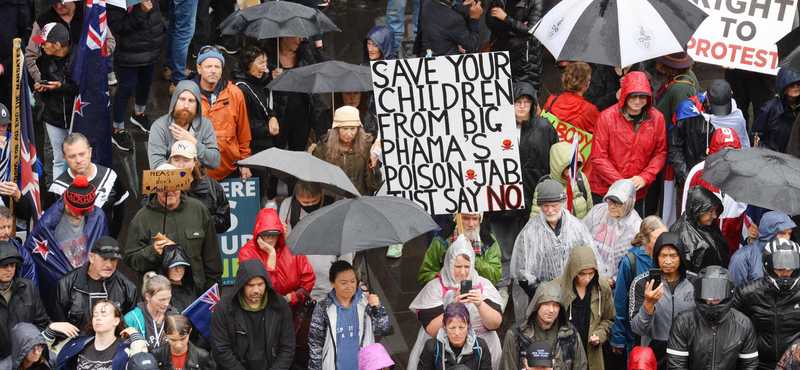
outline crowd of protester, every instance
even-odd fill
[[[235,163],[272,147],[304,152],[340,168],[362,196],[375,195],[383,182],[379,123],[370,91],[336,93],[330,109],[319,94],[270,91],[266,84],[289,70],[331,60],[320,38],[283,37],[269,42],[221,35],[209,23],[210,7],[220,20],[235,11],[235,0],[167,0],[164,5],[148,0],[126,8],[107,3],[108,83],[113,86],[112,144],[125,153],[135,145],[124,121],[148,134],[147,166],[156,170],[187,169],[194,175],[189,190],[146,194],[132,219],[125,220],[125,202],[130,194],[114,169],[91,162],[93,149],[87,137],[71,130],[73,103],[79,91],[72,74],[84,17],[84,2],[58,2],[45,6],[15,0],[0,3],[4,27],[0,32],[0,146],[0,370],[137,370],[392,369],[397,365],[379,339],[395,329],[380,297],[361,280],[366,261],[351,254],[339,256],[293,255],[285,240],[302,218],[338,200],[317,183],[298,181],[279,199],[279,178]],[[797,123],[800,74],[781,68],[776,78],[732,70],[703,88],[692,70],[696,63],[684,52],[622,67],[562,62],[561,93],[550,95],[542,107],[544,48],[529,32],[552,4],[545,0],[414,0],[415,53],[403,41],[406,0],[388,0],[385,26],[376,26],[351,46],[363,54],[362,66],[376,60],[495,51],[509,52],[525,208],[513,211],[440,214],[441,228],[432,233],[417,276],[421,291],[408,307],[420,324],[408,361],[407,369],[800,369],[800,246],[796,242],[794,216],[738,202],[701,178],[708,155],[755,146],[800,156],[800,129]],[[43,215],[30,224],[34,207],[9,178],[11,43],[12,37],[24,38],[24,66],[42,113],[38,124],[45,129]],[[222,282],[223,269],[218,236],[231,228],[231,207],[220,180],[258,178],[263,199],[250,240],[240,248],[233,292],[219,297],[209,323],[192,322],[185,309]],[[590,156],[580,156],[575,178],[570,173],[572,144],[561,141],[550,119],[561,120],[593,136]],[[153,119],[145,111],[162,55],[171,98],[167,114]],[[663,199],[665,167],[675,174],[677,220],[670,220]],[[749,84],[763,93],[739,97],[731,88]],[[481,19],[491,33],[490,43],[480,45]],[[13,236],[15,225],[30,226],[24,241]],[[401,258],[402,244],[389,247],[386,258]],[[328,0],[299,2],[314,9],[327,7]],[[226,67],[226,55],[239,54],[237,65]],[[134,272],[130,277],[118,269],[121,261]],[[505,319],[514,321],[504,335],[499,334]]]

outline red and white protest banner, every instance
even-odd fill
[[[687,51],[695,61],[769,74],[777,74],[778,66],[777,41],[791,30],[796,14],[797,0],[686,0],[693,2],[709,14],[687,45]]]

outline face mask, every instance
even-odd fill
[[[307,206],[305,206],[301,205],[301,208],[307,213],[311,213],[316,210],[320,208],[321,208],[322,202],[322,198],[320,198],[320,201],[314,204]]]

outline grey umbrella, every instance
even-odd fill
[[[324,189],[349,197],[356,197],[360,195],[357,189],[341,168],[317,158],[306,152],[290,151],[277,148],[270,148],[235,163],[236,165],[269,172],[286,182],[290,181],[294,178],[309,182],[316,182],[321,184]]]
[[[296,68],[285,71],[266,86],[271,91],[307,93],[361,92],[373,90],[371,71],[369,67],[346,63],[339,61],[327,61],[320,63]]]
[[[431,217],[417,204],[404,198],[388,196],[364,196],[353,199],[341,200],[313,212],[302,219],[292,230],[286,242],[293,254],[306,255],[339,255],[381,247],[393,244],[404,243],[426,232],[438,227]]]
[[[702,179],[717,187],[737,201],[786,213],[790,215],[800,214],[800,158],[762,148],[746,148],[744,149],[724,149],[706,158]]]

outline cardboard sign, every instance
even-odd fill
[[[791,30],[796,13],[797,0],[768,0],[758,1],[730,0],[726,1],[714,0],[690,0],[709,15],[695,33],[687,45],[687,52],[696,61],[769,74],[777,74],[778,55],[775,43]]]
[[[257,215],[260,210],[259,180],[256,176],[244,182],[239,179],[226,179],[219,182],[230,204],[231,226],[225,233],[218,234],[218,240],[223,266],[222,285],[234,285],[239,263],[238,255],[240,250],[253,236],[253,232]]]
[[[142,180],[142,194],[150,194],[168,191],[189,190],[193,178],[191,173],[191,169],[176,169],[172,170],[144,170]]]
[[[524,207],[521,168],[519,157],[510,62],[507,51],[413,59],[373,61],[371,65],[375,100],[381,136],[387,194],[412,199],[432,215],[462,212],[511,210]]]
[[[570,124],[559,119],[551,113],[543,110],[541,116],[546,118],[552,123],[558,134],[560,143],[565,141],[570,143],[574,140],[574,136],[577,134],[579,138],[578,146],[578,150],[584,162],[588,159],[591,152],[591,148],[593,135]]]

